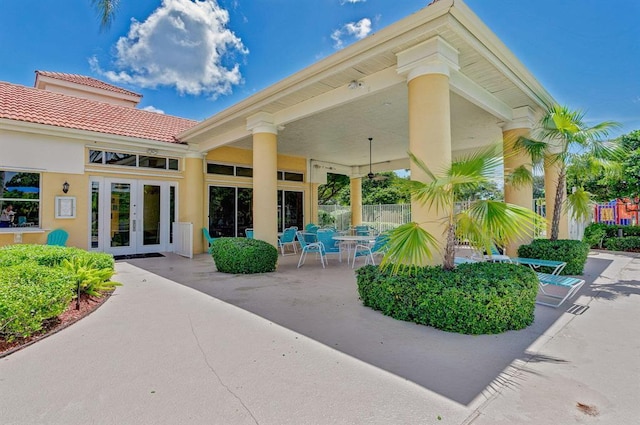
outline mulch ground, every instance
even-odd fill
[[[81,294],[80,298],[79,309],[76,309],[76,300],[73,300],[62,314],[55,318],[50,319],[43,323],[43,329],[39,332],[27,338],[20,338],[13,341],[9,342],[0,337],[0,358],[19,350],[63,329],[78,321],[97,309],[100,306],[110,297],[111,293],[106,293],[103,297],[99,298],[91,297],[85,294]]]

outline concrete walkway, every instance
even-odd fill
[[[640,415],[640,258],[594,252],[590,257],[585,274],[587,285],[562,310],[537,306],[535,323],[525,330],[490,336],[465,336],[394,320],[362,306],[357,298],[354,274],[348,266],[333,260],[326,270],[310,257],[303,268],[295,269],[296,257],[281,258],[278,273],[258,276],[232,276],[216,273],[210,258],[202,255],[193,260],[170,256],[117,263],[117,279],[125,284],[100,309],[80,322],[36,344],[0,360],[0,424],[361,424],[633,424]]]

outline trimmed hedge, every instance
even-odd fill
[[[43,322],[62,313],[76,294],[85,292],[93,296],[101,296],[102,292],[110,290],[120,284],[109,281],[114,272],[114,259],[110,254],[91,252],[72,247],[20,244],[0,248],[0,337],[10,341],[18,337],[27,337],[42,329]]]
[[[394,318],[430,326],[446,331],[468,334],[494,334],[512,330],[522,329],[533,323],[538,284],[536,274],[527,267],[503,263],[476,263],[460,265],[451,271],[447,271],[438,266],[420,268],[411,274],[405,271],[393,276],[389,269],[385,270],[369,265],[357,269],[357,282],[359,294],[363,304]]]
[[[618,251],[636,252],[640,252],[640,236],[629,236],[627,237],[606,239],[604,243],[605,248],[609,250]]]
[[[561,240],[535,239],[531,244],[519,246],[518,253],[519,257],[559,261],[568,263],[561,274],[564,275],[582,275],[589,251],[589,245],[585,242],[574,240]],[[541,271],[550,273],[553,269],[541,267]]]
[[[59,268],[53,268],[36,264],[32,261],[21,264],[0,268],[0,336],[10,342],[17,337],[27,337],[42,329],[42,325],[45,320],[57,316],[65,311],[74,294],[75,282],[72,275]]]
[[[278,252],[276,248],[270,244],[260,240],[244,238],[219,238],[214,241],[212,247],[212,254],[217,270],[224,273],[241,274],[263,273],[275,271],[278,257]]]
[[[28,244],[18,244],[16,245],[11,245],[0,248],[0,267],[20,264],[24,262],[32,261],[42,266],[55,267],[60,266],[64,260],[71,261],[75,259],[90,259],[95,267],[101,269],[108,268],[114,270],[114,260],[111,254],[95,252],[89,252],[78,248],[57,246]]]

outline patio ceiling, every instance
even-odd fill
[[[252,134],[247,128],[247,119],[259,113],[269,114],[278,129],[278,153],[301,157],[331,165],[351,167],[351,174],[366,173],[369,159],[368,137],[373,137],[373,159],[375,171],[408,167],[408,107],[406,79],[397,73],[397,54],[437,35],[458,50],[459,70],[453,70],[450,76],[452,141],[453,154],[501,140],[501,123],[510,121],[514,108],[528,107],[537,113],[554,100],[506,48],[461,1],[441,0],[376,33],[215,115],[182,134],[180,138],[202,152],[226,145],[252,149]]]

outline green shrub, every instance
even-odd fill
[[[417,269],[414,273],[410,274],[405,270],[396,275],[392,275],[389,269],[382,271],[379,267],[368,265],[357,270],[357,284],[360,297],[364,304],[394,318],[426,325],[446,331],[468,334],[492,334],[525,328],[533,322],[536,296],[538,288],[537,278],[534,272],[527,267],[512,264],[496,263],[462,264],[450,272],[438,267],[426,267]]]
[[[0,336],[10,342],[17,337],[27,337],[42,329],[43,321],[57,316],[65,311],[74,294],[74,282],[72,276],[67,272],[59,268],[53,268],[36,264],[34,261],[28,261],[21,264],[0,268]]]
[[[602,248],[604,240],[607,235],[608,225],[601,223],[590,223],[585,229],[583,237],[583,242],[587,243],[591,248]]]
[[[640,252],[640,236],[630,236],[626,237],[605,239],[605,248],[609,250],[618,251],[636,252]]]
[[[99,259],[94,259],[91,255],[76,256],[70,260],[64,259],[61,267],[72,275],[76,286],[76,290],[78,297],[82,292],[94,297],[102,297],[105,293],[113,290],[117,286],[121,286],[122,284],[110,280],[114,273],[113,268],[105,267],[100,267],[101,263]]]
[[[585,242],[574,240],[561,240],[535,239],[531,244],[519,246],[518,253],[519,257],[559,261],[568,263],[561,274],[566,275],[582,275],[589,251],[589,245]],[[543,272],[551,272],[553,268],[541,268]]]
[[[91,259],[96,268],[114,268],[114,260],[112,255],[104,253],[90,252],[74,247],[66,247],[45,245],[25,244],[8,245],[0,248],[0,267],[14,265],[29,261],[32,261],[40,265],[51,267],[60,266],[64,260],[72,260],[75,258],[86,258]]]
[[[260,240],[243,238],[219,238],[213,243],[212,250],[212,255],[218,271],[226,273],[241,274],[245,274],[271,272],[275,271],[278,257],[278,252],[276,248],[268,243]]]

